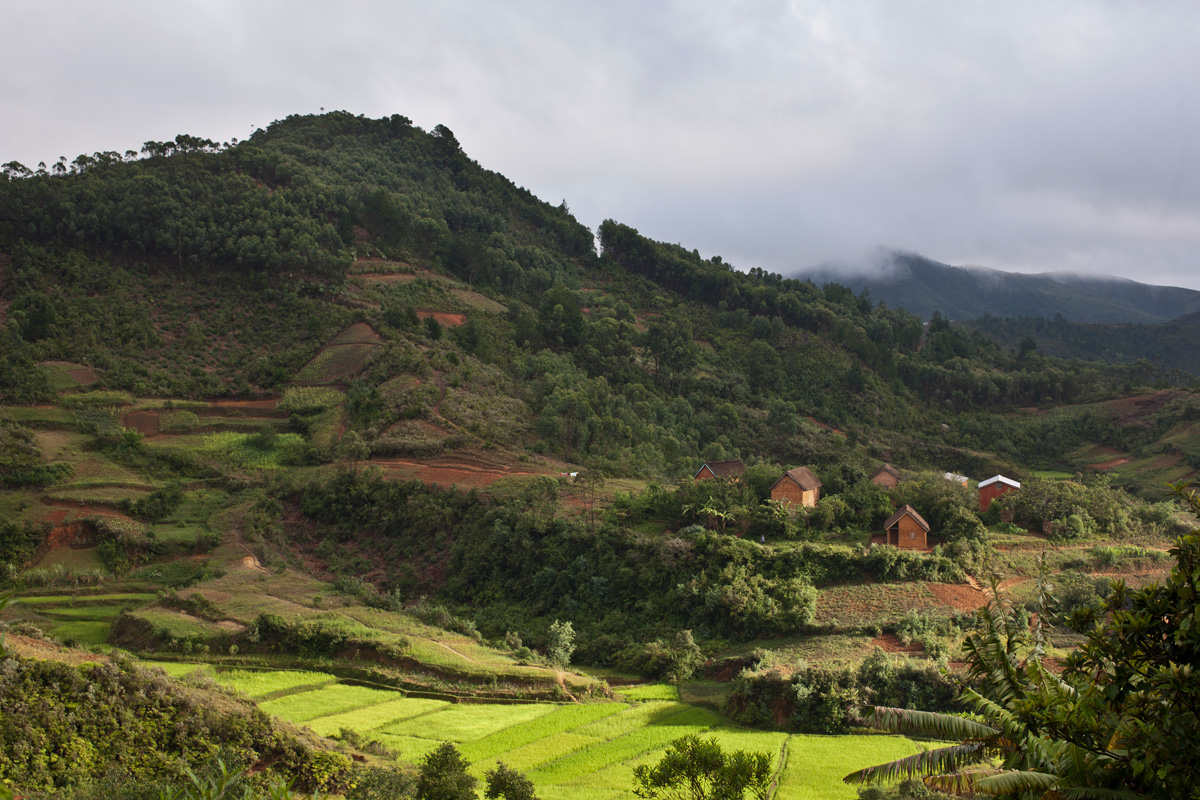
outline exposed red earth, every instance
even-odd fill
[[[466,318],[464,314],[458,313],[442,312],[424,309],[420,309],[415,312],[419,318],[424,319],[431,317],[435,319],[442,325],[448,327],[453,327],[465,324]]]

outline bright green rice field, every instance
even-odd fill
[[[402,761],[417,762],[444,740],[454,742],[479,778],[500,761],[525,773],[534,783],[541,800],[632,800],[633,767],[656,762],[670,742],[689,733],[716,737],[724,748],[771,752],[779,768],[775,800],[854,799],[857,789],[841,783],[841,777],[859,768],[920,752],[922,745],[900,736],[813,736],[751,730],[734,726],[711,711],[679,702],[673,687],[636,687],[620,690],[625,700],[588,704],[520,704],[462,703],[406,697],[401,692],[340,684],[319,673],[272,673],[231,671],[217,674],[216,679],[258,698],[274,697],[260,702],[262,709],[328,736],[348,727],[397,751]]]

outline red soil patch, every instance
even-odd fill
[[[124,427],[133,429],[144,435],[157,435],[160,431],[160,427],[159,414],[152,412],[138,411],[130,413],[126,416],[123,422]]]
[[[907,645],[901,644],[895,633],[886,633],[872,640],[871,645],[880,648],[886,652],[891,653],[919,654],[924,652],[924,646],[919,642],[914,641]]]
[[[930,583],[926,585],[930,592],[942,603],[950,606],[959,611],[973,611],[987,604],[987,597],[985,593],[970,586]]]
[[[95,546],[96,542],[94,526],[89,522],[81,520],[56,526],[49,532],[46,543],[50,549],[61,548],[85,548]]]
[[[66,512],[62,519],[69,517],[76,519],[91,516],[115,517],[127,520],[132,523],[137,522],[115,507],[102,505],[81,501],[58,499],[43,496],[41,503],[62,510],[73,509],[76,513]],[[58,510],[50,513],[57,514]]]
[[[1104,462],[1088,465],[1090,468],[1100,470],[1106,470],[1121,466],[1129,462],[1132,459],[1125,457],[1115,458]]]
[[[466,318],[464,314],[458,313],[441,312],[430,310],[420,309],[415,312],[419,318],[424,319],[431,317],[435,319],[442,325],[448,327],[455,327],[465,324]]]

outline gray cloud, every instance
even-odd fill
[[[1120,274],[1142,280],[1200,287],[1200,124],[1191,77],[1200,73],[1200,6],[1183,2],[940,2],[560,3],[268,2],[95,3],[16,0],[0,9],[7,44],[0,52],[0,159],[35,163],[97,150],[124,150],[183,132],[227,140],[289,114],[339,108],[374,116],[402,112],[427,129],[441,122],[452,128],[471,156],[553,203],[566,198],[580,219],[593,227],[607,216],[734,263],[786,272],[821,261],[852,258],[878,244],[916,251],[939,260],[1025,271],[1064,270]]]

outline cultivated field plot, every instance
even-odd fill
[[[443,741],[454,742],[478,778],[501,762],[528,775],[543,800],[632,800],[633,770],[637,765],[655,763],[672,741],[689,734],[715,736],[724,749],[770,752],[780,770],[775,798],[793,800],[856,798],[857,790],[842,783],[840,778],[855,769],[919,752],[921,746],[905,738],[894,736],[808,736],[750,730],[732,726],[710,711],[678,702],[673,687],[643,686],[622,689],[629,702],[606,702],[591,704],[455,704],[438,700],[407,697],[398,692],[335,684],[296,692],[261,704],[263,709],[327,736],[349,728],[398,752],[401,761],[418,762]],[[248,677],[232,672],[216,679],[242,681],[269,681],[260,674]],[[312,676],[318,673],[285,673]]]
[[[314,690],[336,682],[336,677],[325,673],[302,671],[235,670],[221,671],[216,676],[216,680],[239,690],[256,700],[261,701],[282,697],[291,694]]]
[[[47,632],[61,640],[88,645],[98,645],[106,642],[113,623],[123,610],[132,609],[154,598],[154,595],[139,593],[97,595],[50,595],[19,597],[17,603],[25,613],[21,617],[29,619]],[[94,555],[95,548],[80,550],[68,548],[56,548],[47,555],[62,554],[77,556],[81,554]],[[78,570],[89,562],[61,560],[56,562]],[[98,557],[94,564],[100,565]]]
[[[869,584],[831,587],[820,590],[816,612],[816,622],[820,624],[832,624],[853,622],[857,624],[882,624],[902,618],[907,611],[914,608],[925,612],[943,605],[938,599],[924,584],[918,583],[900,584]]]

